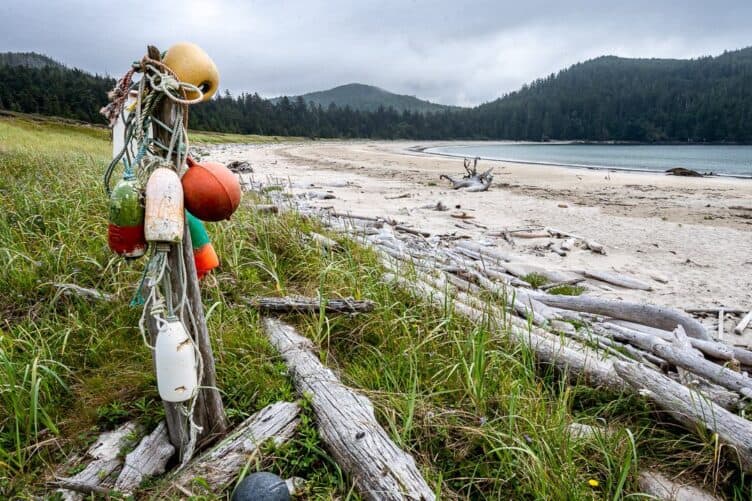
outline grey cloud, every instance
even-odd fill
[[[449,104],[469,105],[491,100],[528,82],[583,60],[605,54],[633,57],[698,57],[752,44],[747,20],[752,19],[752,2],[742,0],[712,3],[696,1],[528,1],[524,2],[474,1],[349,1],[289,0],[269,1],[209,0],[104,2],[94,1],[4,0],[0,6],[4,29],[0,37],[0,50],[36,50],[68,64],[95,72],[118,75],[143,53],[147,42],[166,48],[175,41],[192,40],[205,48],[218,64],[222,75],[222,86],[234,92],[251,91],[266,96],[302,93],[356,81]]]

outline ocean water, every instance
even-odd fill
[[[426,149],[425,152],[470,158],[479,157],[485,159],[591,168],[615,169],[662,172],[675,167],[681,167],[701,172],[727,176],[752,177],[752,145],[633,145],[529,143],[476,143],[451,145]]]

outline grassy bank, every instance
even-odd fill
[[[218,381],[230,419],[236,423],[272,401],[297,398],[281,362],[264,338],[257,313],[245,305],[255,295],[299,294],[373,299],[379,305],[374,313],[360,316],[291,316],[287,318],[320,347],[321,360],[337,370],[346,383],[365,392],[376,405],[377,417],[398,444],[412,453],[428,480],[443,499],[619,499],[636,492],[636,471],[659,464],[665,471],[701,481],[737,499],[748,499],[748,481],[723,459],[712,436],[703,440],[664,423],[637,397],[609,395],[565,382],[535,363],[530,353],[509,343],[503,334],[464,320],[448,308],[435,309],[383,283],[377,261],[369,251],[345,240],[343,253],[323,254],[302,237],[309,230],[323,231],[316,223],[291,215],[276,216],[253,213],[248,196],[232,221],[208,225],[222,264],[221,270],[203,282],[202,289],[218,371]],[[149,355],[136,327],[140,311],[128,306],[145,262],[126,262],[110,254],[106,242],[107,203],[100,176],[110,157],[107,130],[0,118],[0,367],[0,498],[44,495],[51,472],[71,454],[82,451],[97,434],[131,418],[153,425],[162,415]],[[276,450],[268,449],[249,464],[249,470],[263,469],[308,480],[304,499],[358,499],[350,480],[341,472],[319,439],[309,411],[295,440]],[[97,302],[59,293],[58,283],[73,283],[115,295],[114,303]],[[607,424],[614,432],[577,440],[565,432],[568,423]],[[140,493],[146,498],[163,487],[155,480]]]

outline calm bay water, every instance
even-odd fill
[[[704,173],[712,172],[718,175],[752,177],[752,146],[748,145],[618,145],[596,144],[557,144],[545,143],[539,144],[517,143],[487,143],[481,144],[454,145],[430,148],[426,152],[463,157],[480,157],[484,159],[593,168],[605,168],[663,172],[668,169],[682,167]]]

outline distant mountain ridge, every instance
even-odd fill
[[[60,63],[47,56],[33,52],[0,52],[0,65],[11,66],[21,66],[29,68],[39,68],[51,66],[54,67],[62,67],[64,66]]]
[[[258,94],[222,95],[191,108],[191,127],[209,131],[335,138],[526,140],[534,141],[559,140],[696,143],[752,143],[752,46],[717,56],[692,59],[634,59],[606,56],[579,63],[531,83],[494,101],[472,108],[452,108],[422,101],[412,96],[397,95],[372,86],[352,84],[295,98],[263,99]],[[0,64],[0,108],[16,112],[44,114],[104,123],[97,110],[106,103],[106,93],[115,84],[113,79],[61,66],[45,56],[27,55],[2,58],[22,65]],[[436,112],[416,111],[427,104]]]
[[[312,102],[325,108],[332,104],[339,107],[348,107],[354,110],[365,111],[376,111],[381,107],[387,109],[391,107],[398,112],[409,111],[422,113],[443,111],[457,107],[439,104],[420,99],[415,96],[396,94],[374,86],[357,83],[350,83],[322,91],[307,93],[301,96],[306,103]],[[279,102],[282,97],[272,99],[272,102]],[[295,100],[299,96],[290,96],[289,100]]]

